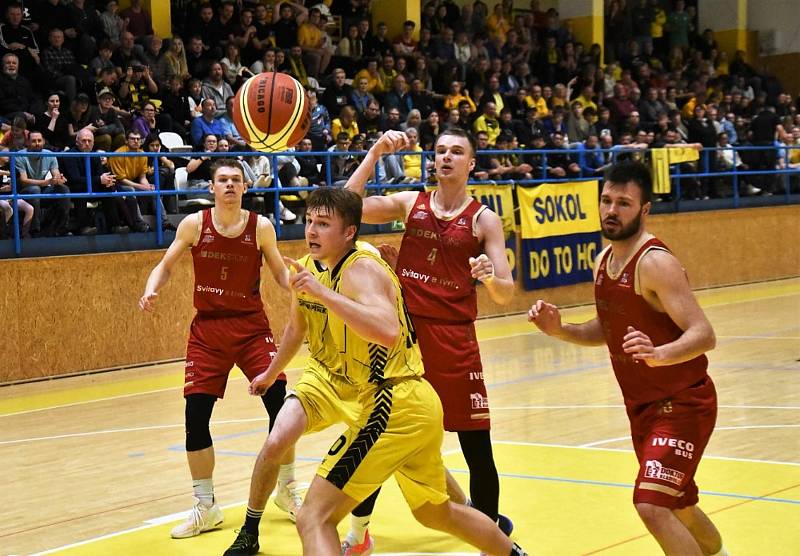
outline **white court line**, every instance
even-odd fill
[[[493,444],[528,446],[551,448],[562,448],[580,450],[633,453],[633,449],[611,448],[607,448],[583,445],[568,445],[549,443],[543,443],[523,441],[504,441],[492,440]],[[730,461],[734,461],[750,463],[759,463],[779,465],[787,465],[800,467],[800,462],[793,462],[769,460],[723,456],[717,456],[704,454],[702,458]],[[620,440],[626,439],[630,441],[630,436],[620,437]]]
[[[39,437],[34,437],[11,440],[0,441],[0,446],[40,441],[46,441],[110,434],[185,427],[183,423],[156,425],[139,427],[91,431]],[[493,407],[493,411],[529,410],[588,409],[617,409],[625,407],[620,404],[596,405],[588,404],[586,405],[541,405],[519,406]],[[717,426],[714,430],[758,429],[779,428],[793,428],[800,427],[800,425],[791,424],[785,425],[721,426]],[[800,406],[760,406],[738,405],[720,405],[719,408],[737,409],[798,410]],[[212,421],[211,425],[237,424],[263,421],[263,418],[253,418],[235,419],[216,421]],[[583,445],[581,446],[588,447],[627,439],[628,437],[601,440]]]
[[[179,519],[187,512],[182,512],[147,520],[144,525],[88,539],[71,544],[62,546],[33,554],[30,556],[43,556],[72,548],[89,544],[99,541],[150,528]],[[608,452],[616,452],[633,453],[632,449],[620,449],[541,443],[521,441],[501,441],[493,440],[493,444],[555,448],[561,448],[577,450],[586,450]],[[800,467],[800,463],[719,456],[703,455],[707,459],[711,459],[752,463],[759,463],[779,465],[787,465]],[[472,556],[475,553],[423,553],[419,552],[407,553],[376,553],[382,556]],[[222,509],[227,509],[245,504],[245,500],[222,506]],[[451,454],[460,452],[459,448],[449,450],[443,454]]]
[[[56,440],[60,439],[91,436],[97,435],[154,430],[173,428],[182,428],[186,426],[183,422],[178,424],[156,425],[141,427],[114,429],[109,429],[105,430],[63,434],[43,437],[35,437],[3,441],[0,441],[0,445],[14,444],[38,441]],[[262,422],[265,418],[249,418],[245,419],[237,419],[217,421],[211,421],[211,425],[217,425],[241,423],[256,422]]]
[[[88,400],[79,401],[66,404],[49,406],[10,413],[6,413],[0,414],[0,418],[20,415],[48,410],[64,408],[104,401],[109,401],[147,394],[158,393],[182,388],[182,386],[177,386],[175,387],[171,387],[153,390],[138,392]]]
[[[0,413],[0,418],[38,412],[47,410],[58,409],[99,402],[116,400],[136,396],[164,392],[174,390],[183,389],[183,385],[177,386],[118,395],[75,402],[59,405],[55,405],[9,413]],[[236,381],[245,379],[245,376],[229,377],[228,382]],[[302,370],[302,366],[283,370],[287,372]]]

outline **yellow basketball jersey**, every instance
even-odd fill
[[[333,374],[342,375],[339,351],[328,327],[328,315],[327,308],[316,300],[303,294],[298,294],[298,300],[300,312],[308,326],[307,335],[310,358],[307,364],[320,370],[326,370]],[[331,274],[321,263],[306,255],[297,261],[312,273],[326,287],[331,288]],[[379,255],[378,250],[367,241],[357,240],[356,249],[370,252]]]
[[[338,350],[328,327],[328,311],[326,307],[315,299],[301,293],[297,297],[300,312],[307,324],[307,335],[310,357],[307,364],[320,370],[326,370],[333,374],[341,374],[341,361]],[[326,287],[331,287],[330,272],[319,262],[306,255],[297,261],[307,269]]]
[[[341,373],[351,382],[357,385],[363,385],[368,383],[379,384],[388,379],[421,376],[424,372],[412,325],[405,309],[399,281],[390,267],[381,258],[370,251],[359,249],[350,252],[330,274],[330,287],[338,293],[342,275],[355,261],[366,257],[380,264],[391,279],[396,293],[396,313],[400,326],[400,335],[394,346],[386,347],[366,341],[353,332],[339,317],[332,312],[328,314],[328,328],[341,358]]]

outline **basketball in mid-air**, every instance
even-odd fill
[[[299,82],[287,73],[265,72],[256,75],[245,81],[235,95],[232,114],[232,119],[241,136],[253,149],[264,152],[279,152],[294,146],[301,141],[308,131],[311,123],[310,104],[305,90]]]

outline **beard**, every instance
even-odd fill
[[[601,228],[601,232],[604,238],[613,241],[622,241],[630,238],[638,233],[641,227],[641,212],[639,212],[635,218],[628,224],[623,226],[618,219],[613,220],[618,224],[619,228],[615,231],[611,231],[605,228],[605,220]]]

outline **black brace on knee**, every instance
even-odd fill
[[[209,427],[212,410],[217,399],[215,396],[207,394],[191,394],[186,397],[185,417],[186,437],[186,452],[200,451],[213,445]]]

